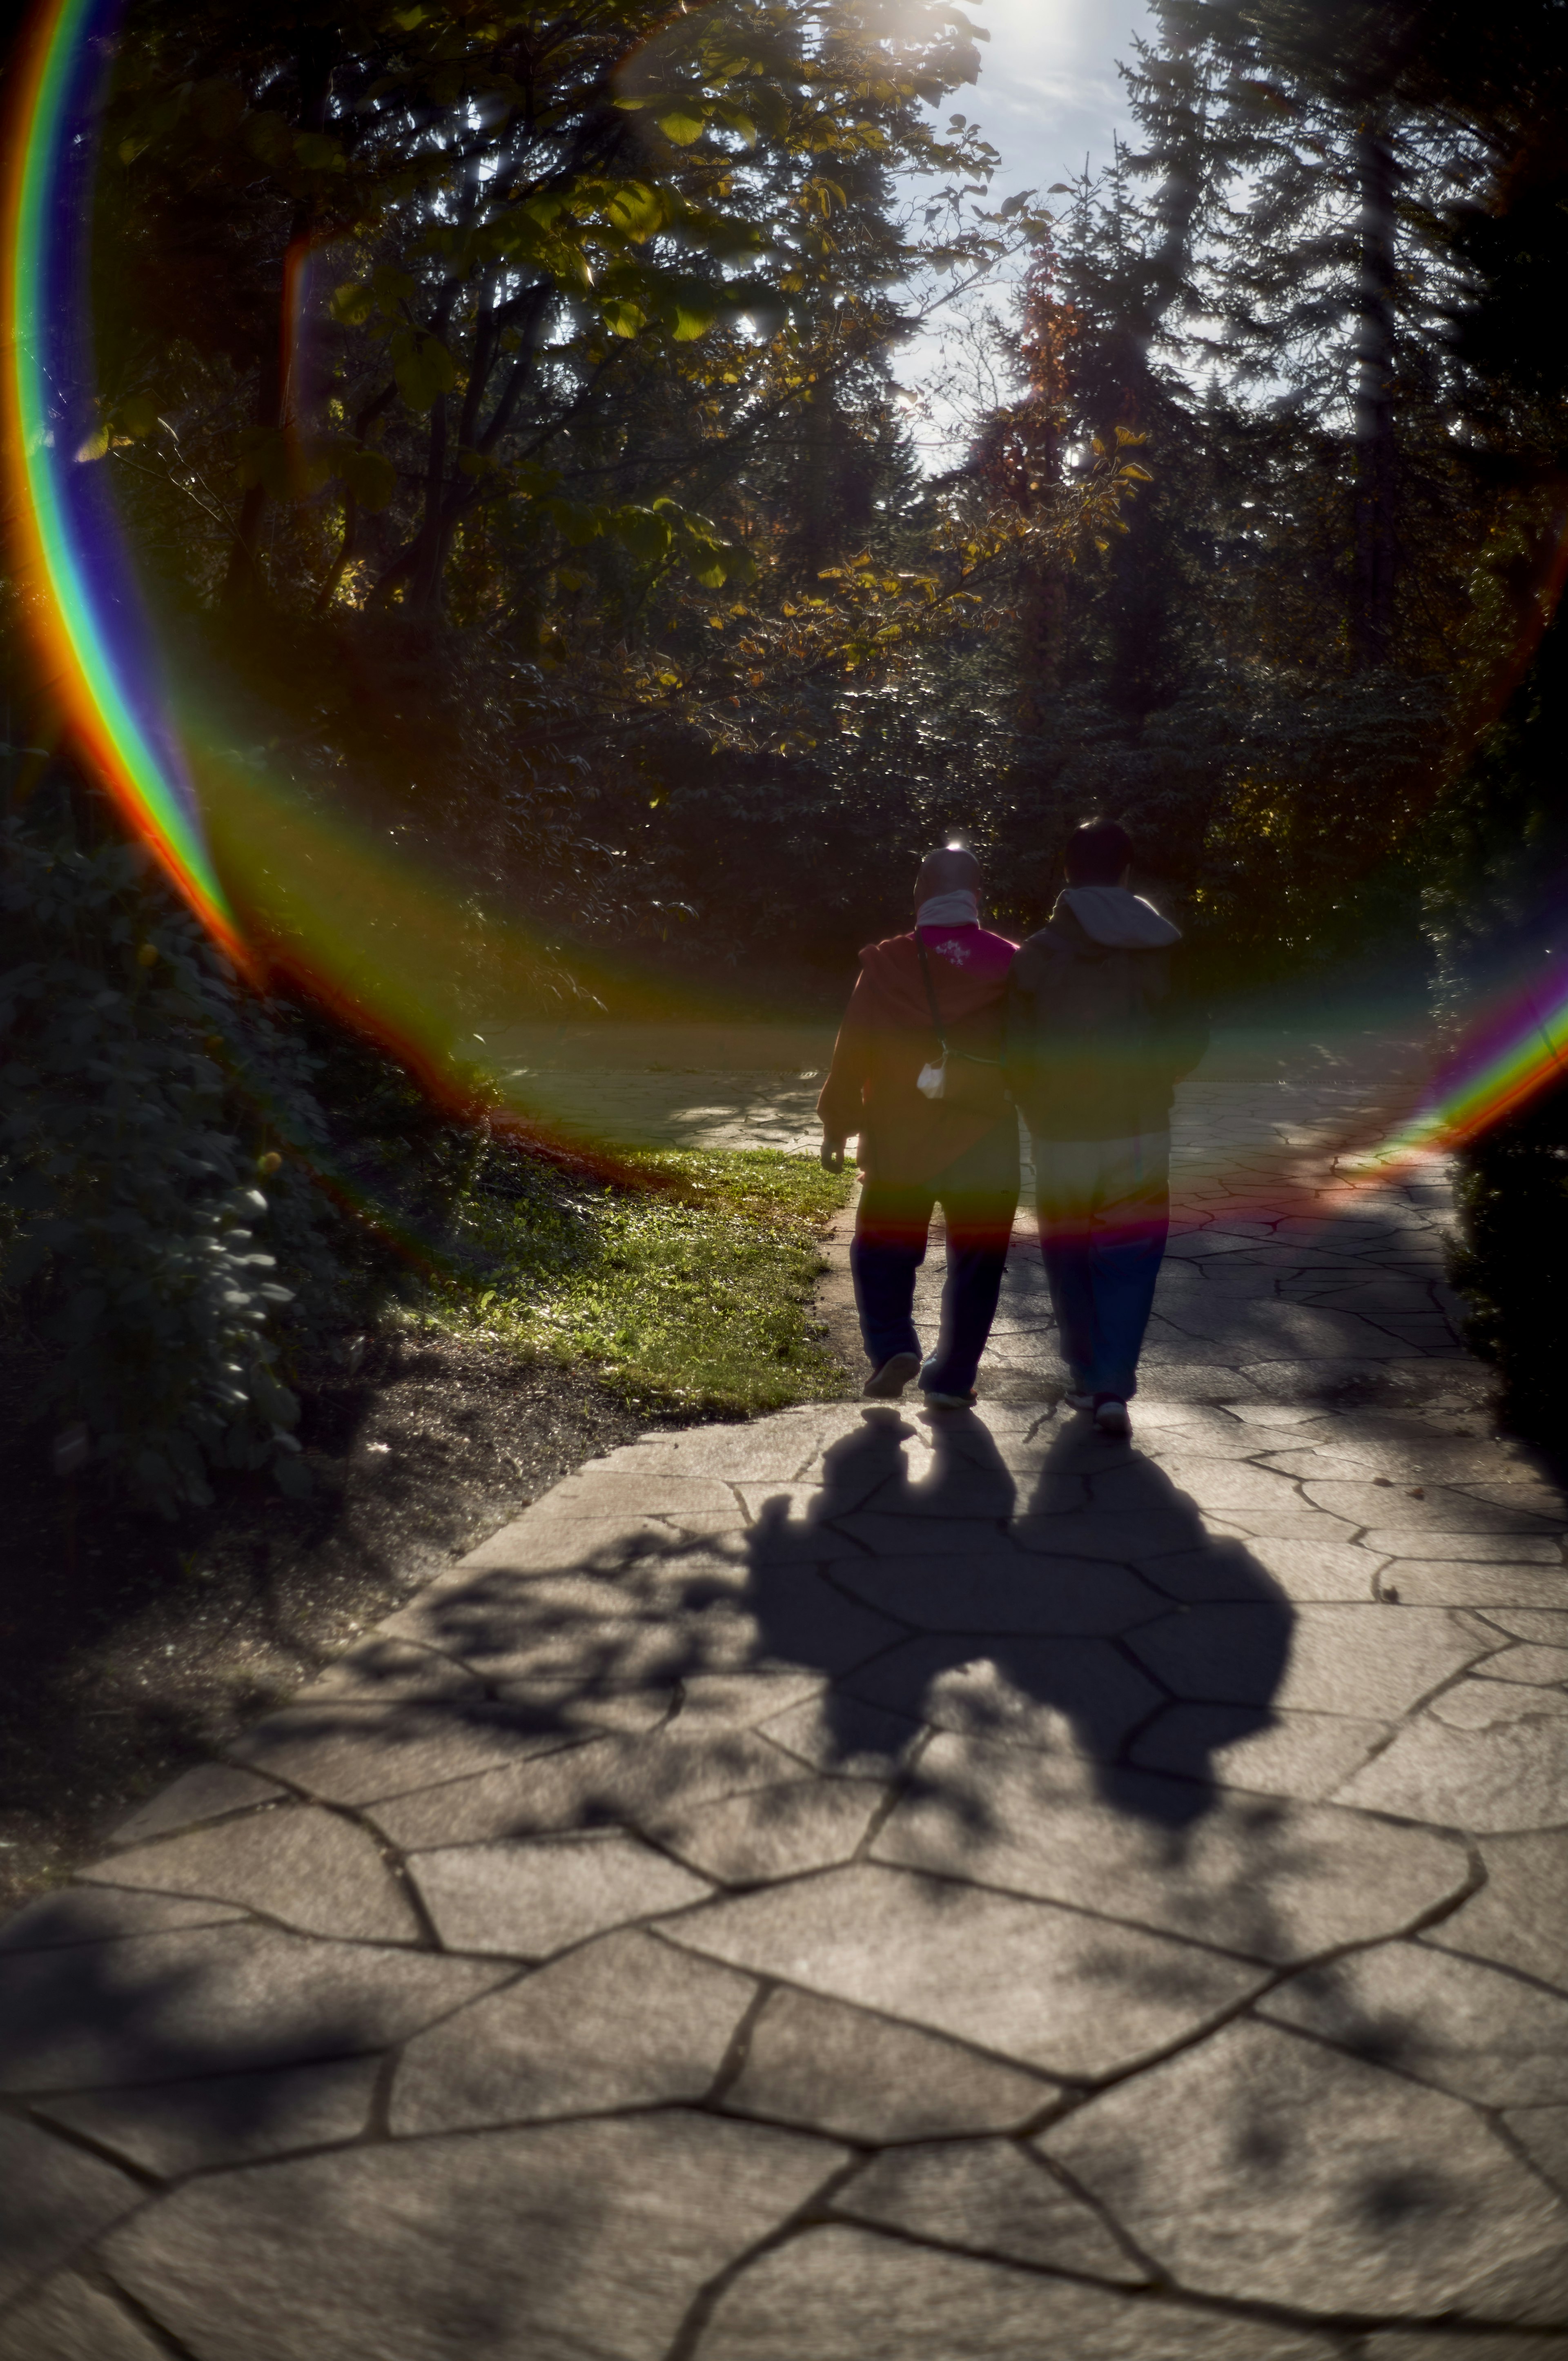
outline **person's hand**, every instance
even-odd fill
[[[825,1135],[819,1151],[821,1166],[825,1171],[835,1174],[842,1172],[845,1164],[846,1140],[842,1137],[836,1138],[829,1135]]]

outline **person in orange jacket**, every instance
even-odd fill
[[[1005,992],[1016,945],[980,925],[981,867],[968,850],[951,844],[927,856],[916,879],[915,929],[861,950],[861,968],[818,1102],[824,1167],[841,1170],[848,1139],[857,1137],[864,1181],[850,1255],[862,1342],[873,1369],[862,1390],[871,1399],[897,1400],[916,1373],[929,1406],[964,1409],[973,1402],[976,1373],[993,1320],[1019,1189],[1018,1126],[1002,1071]],[[924,1260],[932,1213],[938,1202],[946,1217],[947,1269],[938,1340],[925,1361],[912,1316],[916,1272]]]

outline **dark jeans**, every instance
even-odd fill
[[[1129,1400],[1135,1390],[1136,1368],[1168,1232],[1169,1133],[1152,1133],[1128,1139],[1077,1142],[1034,1139],[1041,1245],[1063,1356],[1069,1366],[1073,1389]]]
[[[924,1261],[933,1208],[941,1203],[947,1229],[947,1264],[939,1342],[920,1373],[922,1385],[935,1391],[962,1393],[971,1388],[994,1315],[1020,1185],[1016,1119],[1010,1110],[1005,1119],[939,1173],[916,1184],[867,1181],[860,1202],[850,1258],[864,1346],[874,1366],[896,1354],[921,1350],[912,1316],[916,1271]]]

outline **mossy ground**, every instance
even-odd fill
[[[490,1198],[471,1203],[462,1222],[464,1246],[483,1255],[488,1267],[482,1286],[438,1290],[415,1314],[452,1331],[590,1367],[630,1405],[702,1415],[751,1415],[803,1400],[842,1396],[848,1381],[812,1319],[811,1298],[823,1268],[820,1238],[850,1193],[849,1177],[827,1175],[814,1160],[773,1149],[649,1152],[627,1159],[629,1185],[543,1191],[511,1204]]]

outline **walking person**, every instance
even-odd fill
[[[1186,997],[1173,966],[1180,932],[1127,886],[1134,845],[1118,823],[1099,819],[1078,828],[1066,852],[1067,883],[1046,926],[1024,943],[1009,974],[1006,1076],[1033,1137],[1041,1247],[1074,1410],[1091,1412],[1102,1432],[1120,1437],[1131,1433],[1128,1409],[1168,1233],[1170,1112],[1175,1082],[1197,1064],[1207,1046],[1207,1023]]]
[[[1004,996],[1016,945],[980,926],[980,865],[966,849],[952,845],[928,854],[916,881],[914,930],[866,948],[819,1101],[824,1167],[841,1170],[847,1141],[858,1136],[863,1179],[850,1265],[864,1347],[873,1367],[862,1391],[868,1399],[897,1400],[916,1374],[929,1407],[962,1410],[975,1400],[975,1377],[993,1319],[1019,1189],[1018,1130],[1003,1072]],[[916,1273],[925,1257],[932,1212],[940,1203],[947,1225],[947,1264],[938,1340],[924,1362],[913,1316]]]

